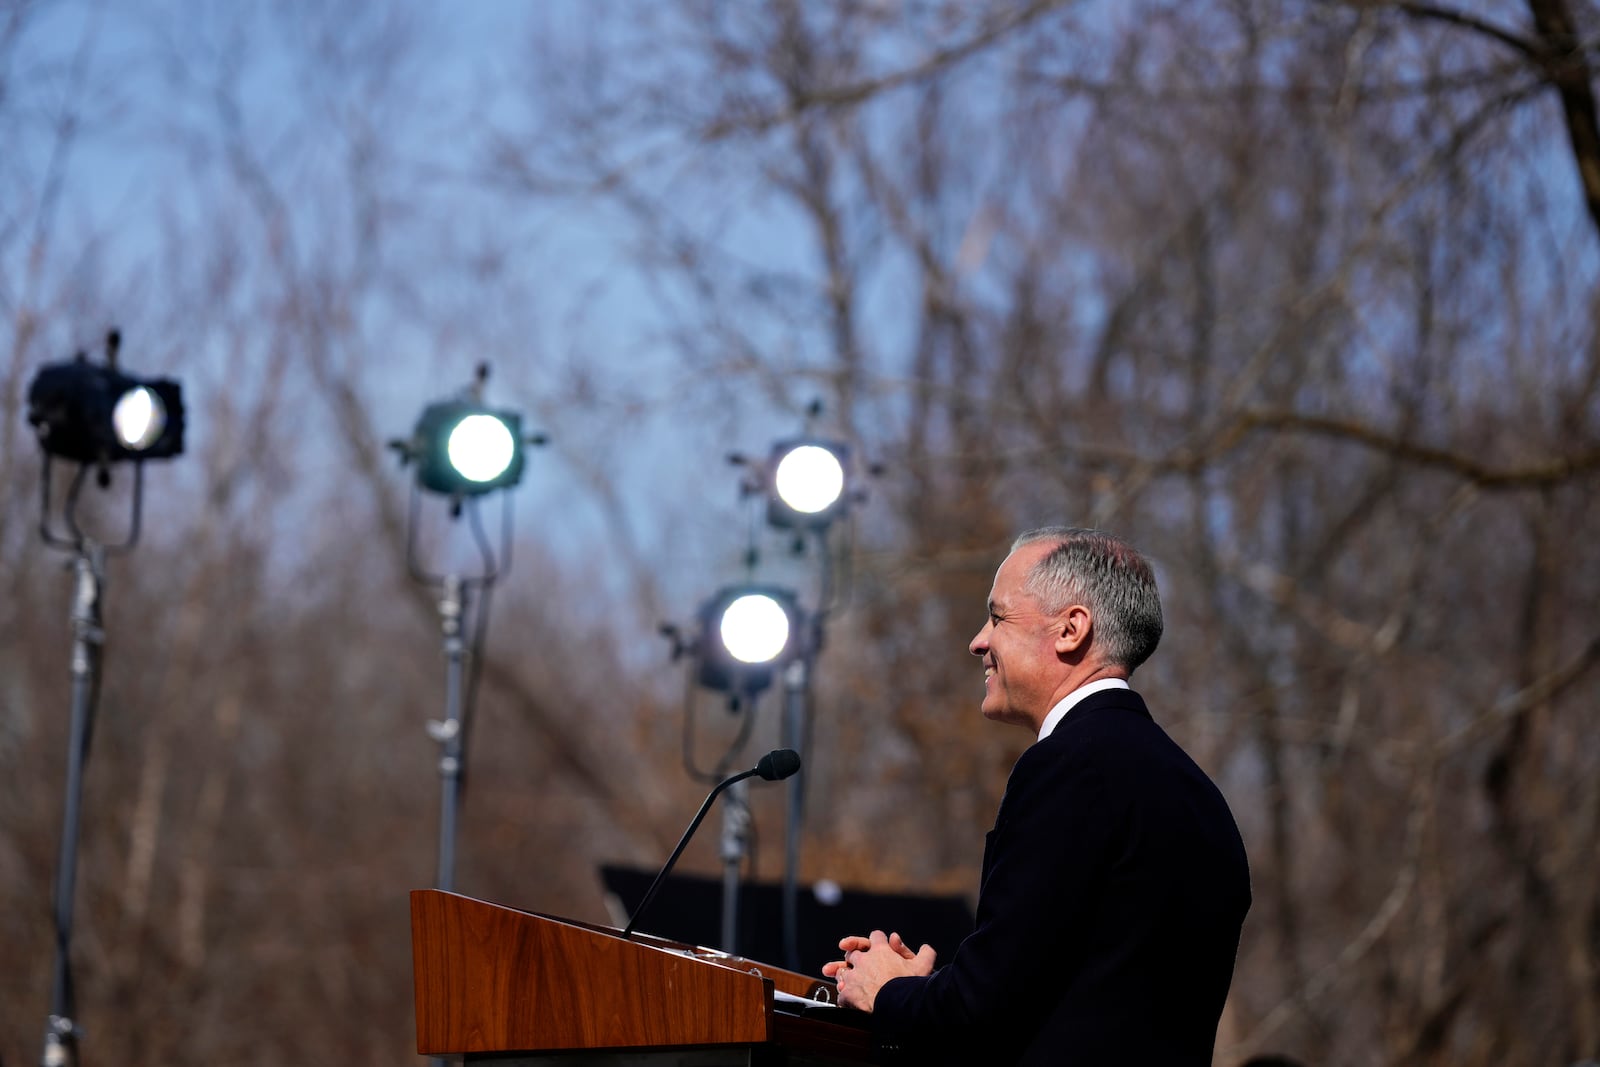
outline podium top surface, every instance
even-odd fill
[[[866,1059],[870,1043],[864,1030],[775,1009],[775,992],[819,1004],[832,1003],[833,983],[715,951],[642,935],[624,941],[614,929],[524,911],[437,890],[416,890],[411,893],[414,976],[419,1054],[430,1055],[490,1052],[660,1048],[777,1043],[848,1059]]]

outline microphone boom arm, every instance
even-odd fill
[[[784,749],[774,751],[762,757],[757,766],[724,779],[712,789],[660,872],[647,890],[621,934],[622,939],[629,939],[638,921],[658,891],[717,797],[728,787],[738,782],[757,775],[768,781],[786,778],[800,770],[800,757],[792,750]]]

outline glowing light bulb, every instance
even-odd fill
[[[124,392],[114,406],[112,419],[115,435],[122,446],[131,451],[144,451],[159,439],[166,425],[166,411],[159,397],[149,387],[137,386]]]
[[[491,415],[475,414],[463,418],[450,433],[447,446],[447,454],[451,465],[458,474],[471,481],[481,483],[491,481],[505,472],[514,459],[516,444],[512,434],[504,421]]]
[[[789,507],[802,514],[814,514],[824,511],[838,501],[844,488],[844,471],[840,460],[831,450],[815,445],[802,445],[789,451],[778,464],[774,476],[774,485],[779,498]]]
[[[784,650],[789,638],[790,624],[788,615],[776,600],[763,594],[745,594],[732,601],[724,611],[720,622],[719,631],[724,646],[735,659],[747,664],[762,664],[776,659]]]

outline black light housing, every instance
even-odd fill
[[[697,647],[697,682],[706,688],[733,693],[756,693],[770,685],[777,670],[796,657],[800,648],[803,614],[794,593],[781,587],[749,584],[725,587],[702,605],[698,613],[700,626]]]
[[[401,443],[405,454],[417,464],[417,484],[430,491],[453,496],[476,496],[519,483],[525,464],[521,415],[509,411],[495,410],[462,399],[429,404],[420,417],[410,441]]]
[[[832,523],[847,507],[851,497],[850,450],[844,443],[811,437],[804,437],[781,442],[774,446],[766,468],[767,520],[774,527],[795,529],[821,529]]]
[[[31,383],[28,395],[28,419],[47,454],[85,464],[172,458],[184,452],[185,412],[179,383],[170,379],[143,379],[121,372],[112,364],[96,365],[82,355],[71,361],[43,366]]]

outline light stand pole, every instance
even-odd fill
[[[471,658],[474,673],[478,668],[487,620],[488,599],[497,580],[511,565],[511,514],[509,501],[502,498],[502,531],[498,556],[488,542],[475,498],[460,503],[467,512],[482,560],[481,572],[468,576],[452,573],[435,576],[417,562],[415,539],[419,522],[420,494],[413,488],[408,526],[407,558],[410,575],[418,584],[438,591],[437,609],[446,669],[443,719],[428,719],[425,732],[439,747],[438,769],[440,792],[436,888],[453,893],[458,815],[464,779],[474,684],[466,683],[466,661]],[[469,641],[464,617],[475,590],[477,594],[477,618]]]
[[[799,775],[788,782],[785,827],[785,858],[782,885],[782,929],[786,968],[792,970],[799,969],[797,876],[803,820],[804,784]],[[800,751],[809,701],[810,648],[806,647],[784,671],[784,702],[779,746]]]
[[[73,551],[74,591],[70,619],[74,642],[70,661],[71,699],[67,769],[62,827],[53,898],[55,957],[50,1005],[40,1062],[43,1067],[71,1067],[78,1062],[78,1041],[82,1032],[76,1021],[75,991],[70,960],[84,771],[91,739],[100,679],[100,665],[105,636],[100,612],[107,551],[129,549],[138,541],[142,509],[143,463],[135,464],[132,517],[126,538],[109,547],[88,536],[77,522],[77,507],[89,465],[80,466],[68,489],[63,513],[64,533],[52,529],[50,514],[52,463],[47,452],[42,482],[40,533],[47,545]],[[102,487],[109,484],[109,472],[101,466],[97,478]]]
[[[741,779],[727,788],[721,799],[722,823],[718,856],[723,864],[719,948],[729,955],[738,955],[740,898],[744,862],[748,854],[752,819],[749,803],[748,781]],[[750,683],[731,702],[745,718],[738,739],[711,774],[714,779],[724,778],[741,750],[757,715],[757,704],[761,685]]]
[[[721,950],[730,955],[738,955],[738,933],[739,901],[742,864],[748,848],[748,840],[751,818],[748,799],[748,782],[740,781],[731,786],[722,797],[723,820],[720,853],[723,869],[721,924]]]
[[[463,732],[461,715],[463,660],[465,648],[462,623],[466,599],[464,584],[458,575],[451,574],[444,577],[441,597],[438,604],[446,663],[446,699],[444,720],[429,720],[426,728],[429,736],[441,746],[438,767],[441,783],[440,823],[436,888],[448,892],[453,891],[457,814],[463,769]]]
[[[104,548],[84,538],[78,545],[74,568],[76,582],[71,617],[74,640],[71,659],[71,717],[64,813],[53,904],[56,954],[53,972],[51,1002],[41,1058],[42,1067],[66,1067],[77,1062],[77,1042],[80,1032],[76,1022],[70,955],[83,776],[97,686],[100,654],[104,641],[100,610],[100,593],[104,572]]]
[[[783,671],[784,703],[780,729],[780,745],[805,755],[811,709],[811,687],[816,659],[821,654],[824,638],[824,627],[832,596],[832,568],[825,537],[819,531],[817,541],[822,560],[819,607],[805,616],[795,657]],[[797,972],[800,968],[798,901],[798,874],[804,822],[805,782],[798,776],[788,782],[785,827],[785,861],[781,890],[781,916],[785,966]]]
[[[481,578],[465,581],[457,574],[447,574],[438,582],[441,592],[437,605],[441,627],[446,669],[445,709],[443,720],[428,720],[425,732],[439,745],[440,809],[436,886],[440,891],[453,892],[456,836],[465,757],[465,725],[462,715],[463,661],[466,653],[463,620],[470,584],[483,583],[485,596],[498,572],[491,560]],[[429,1062],[436,1067],[444,1067],[452,1061],[443,1057],[432,1057]],[[413,576],[425,581],[429,578],[413,565]]]

